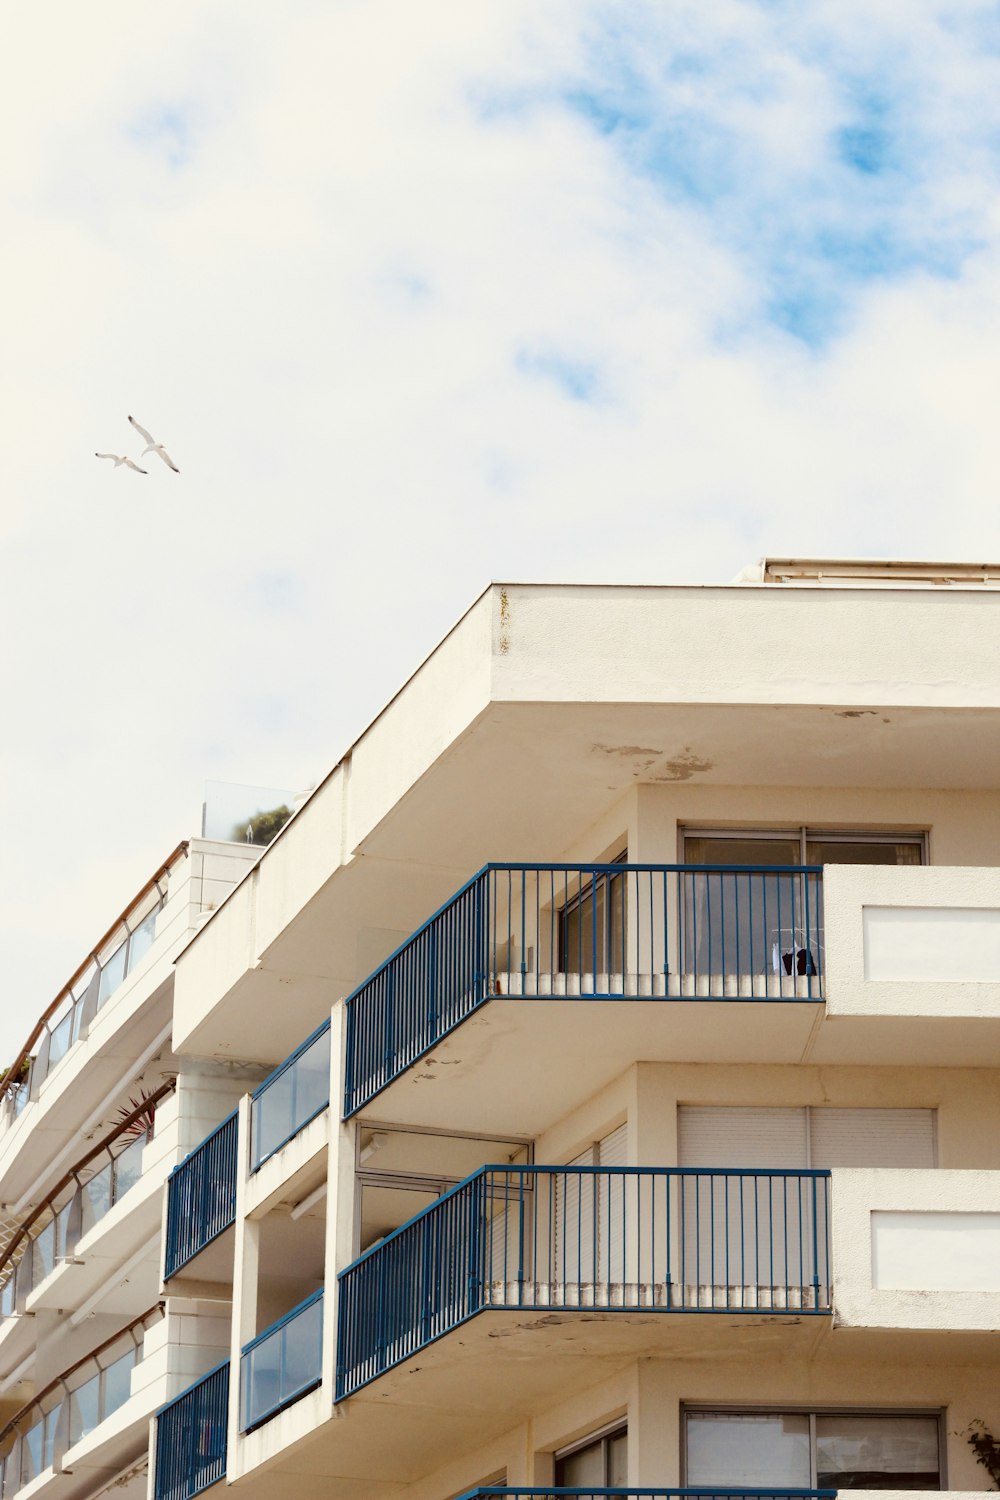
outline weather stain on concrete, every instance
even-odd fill
[[[664,752],[659,748],[630,745],[612,746],[596,743],[592,746],[594,751],[610,756],[614,755],[631,758],[644,757],[658,758]]]
[[[876,716],[876,711],[872,710],[835,710],[836,716],[851,719],[858,719],[864,716]]]
[[[500,595],[499,632],[498,650],[500,655],[508,655],[510,648],[510,603],[506,588],[501,588]]]
[[[691,779],[695,774],[708,772],[714,769],[714,763],[693,753],[687,745],[677,758],[667,761],[662,771],[654,778],[659,781],[685,781]]]

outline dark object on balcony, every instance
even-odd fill
[[[785,974],[791,976],[793,971],[798,975],[815,976],[818,972],[816,963],[810,951],[805,948],[795,949],[782,952],[782,962]]]

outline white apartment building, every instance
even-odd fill
[[[788,1497],[860,1490],[983,1492],[994,1486],[968,1439],[1000,1424],[1000,567],[769,559],[728,587],[490,586],[266,848],[192,839],[157,871],[42,1018],[0,1086],[0,1356],[2,1500],[85,1500],[105,1494],[179,1500],[228,1484],[252,1500],[441,1500],[491,1496]]]

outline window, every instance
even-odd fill
[[[627,931],[627,883],[624,875],[605,873],[581,874],[581,890],[566,902],[560,915],[560,972],[597,975],[615,972],[624,973],[626,969],[625,947]],[[618,865],[627,863],[627,848],[606,863]]]
[[[816,831],[803,826],[789,830],[684,830],[681,836],[683,862],[689,866],[726,866],[739,868],[726,875],[694,873],[685,890],[683,971],[690,973],[765,973],[810,976],[822,971],[823,924],[821,883],[796,871],[803,866],[814,867],[832,863],[918,865],[924,861],[925,837],[919,833],[876,833]]]
[[[627,1428],[621,1426],[596,1437],[590,1437],[583,1442],[556,1455],[555,1470],[555,1486],[568,1488],[621,1486],[628,1484],[627,1461]]]
[[[682,832],[684,862],[690,864],[768,865],[881,864],[914,866],[925,863],[926,836],[919,832],[868,832],[816,830],[802,826],[791,830],[686,830]]]
[[[486,1163],[519,1163],[530,1159],[530,1149],[526,1142],[374,1126],[358,1130],[356,1146],[356,1253],[363,1252],[436,1201],[442,1194]]]
[[[738,1489],[784,1489],[799,1488],[940,1490],[940,1417],[938,1413],[900,1413],[777,1411],[726,1411],[687,1411],[685,1423],[687,1486]]]

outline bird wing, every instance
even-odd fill
[[[130,423],[139,433],[148,444],[154,444],[154,440],[151,434],[143,427],[130,415],[128,419]]]
[[[179,473],[179,470],[161,445],[154,447],[154,450],[168,466],[175,472]]]
[[[126,456],[124,461],[127,467],[141,474],[146,474],[149,472],[139,466],[129,458]]]
[[[110,453],[95,453],[95,456],[102,459],[109,459],[115,462],[118,462],[118,455]]]

